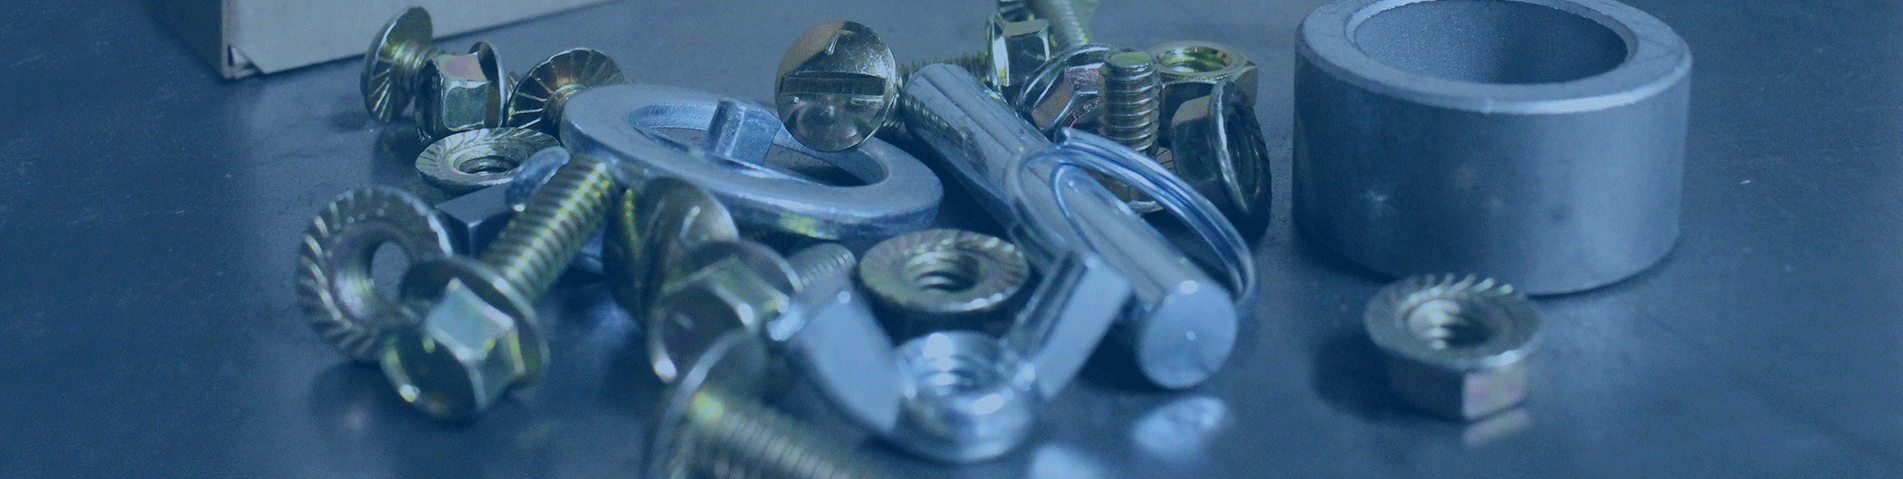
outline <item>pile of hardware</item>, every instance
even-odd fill
[[[362,88],[368,110],[388,122],[413,104],[417,130],[429,145],[414,162],[420,175],[452,198],[435,206],[401,190],[378,186],[345,193],[319,213],[304,239],[297,269],[300,299],[318,333],[355,360],[378,363],[402,399],[436,418],[468,418],[540,377],[550,356],[533,303],[569,270],[605,281],[619,306],[641,321],[653,373],[671,388],[647,458],[655,478],[717,470],[762,471],[766,476],[863,477],[876,475],[757,399],[791,380],[811,383],[843,413],[889,443],[926,457],[961,463],[999,456],[1029,436],[1040,405],[1063,390],[1100,346],[1158,388],[1185,389],[1220,371],[1253,304],[1257,277],[1249,245],[1268,225],[1267,152],[1254,110],[1256,66],[1236,48],[1205,42],[1173,42],[1138,51],[1092,42],[1086,26],[1096,3],[1071,0],[1000,0],[978,53],[904,68],[870,28],[846,20],[818,25],[796,40],[780,65],[774,109],[704,91],[631,83],[606,54],[584,48],[557,53],[518,78],[504,71],[487,43],[459,55],[433,47],[429,14],[415,7],[392,19],[366,53]],[[1380,175],[1344,173],[1336,157],[1421,156],[1338,121],[1375,107],[1403,111],[1414,102],[1377,103],[1379,80],[1342,79],[1370,66],[1336,61],[1331,29],[1326,14],[1386,8],[1365,0],[1345,0],[1319,10],[1304,26],[1297,77],[1296,189],[1298,222],[1330,247],[1387,274],[1476,271],[1544,285],[1547,268],[1521,275],[1512,261],[1440,244],[1442,262],[1388,266],[1389,254],[1447,234],[1395,235],[1413,220],[1384,218],[1397,204]],[[1391,354],[1396,391],[1429,411],[1471,420],[1517,405],[1525,395],[1524,358],[1536,338],[1537,312],[1522,294],[1498,281],[1462,275],[1412,276],[1382,291],[1365,313],[1371,338]],[[958,180],[1007,237],[933,227],[945,187],[921,157]],[[396,299],[379,296],[369,272],[376,250],[389,243],[411,258]],[[1566,215],[1599,218],[1584,194],[1571,190]],[[1575,290],[1631,275],[1628,268],[1556,286]],[[1461,221],[1430,202],[1405,212]],[[1152,223],[1176,225],[1186,234],[1166,235]]]

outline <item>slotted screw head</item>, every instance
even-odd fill
[[[412,7],[390,21],[365,53],[360,85],[366,108],[373,117],[380,121],[388,122],[409,105],[417,90],[418,74],[424,63],[441,51],[431,46],[433,28],[430,16],[422,7]]]
[[[562,111],[568,97],[590,87],[629,82],[612,58],[601,52],[585,48],[578,48],[555,54],[530,70],[511,91],[506,110],[508,117],[505,126],[533,129],[552,136],[559,136]]]
[[[779,68],[775,91],[779,116],[793,136],[807,146],[820,151],[840,151],[859,145],[874,134],[891,115],[900,88],[897,64],[888,46],[868,27],[850,20],[819,24],[801,36],[786,53]]]

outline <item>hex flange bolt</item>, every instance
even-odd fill
[[[1674,245],[1677,233],[1692,56],[1688,46],[1663,21],[1612,0],[1409,1],[1341,0],[1316,9],[1301,25],[1297,46],[1292,207],[1297,226],[1321,244],[1373,270],[1397,276],[1445,271],[1472,271],[1493,276],[1535,295],[1587,290],[1622,280],[1660,261]]]

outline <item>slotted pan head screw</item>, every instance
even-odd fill
[[[789,133],[806,146],[822,151],[839,151],[854,147],[868,139],[884,125],[892,114],[900,86],[897,65],[890,48],[869,27],[849,20],[822,23],[810,29],[789,48],[780,64],[775,88],[777,110]]]

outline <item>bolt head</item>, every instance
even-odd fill
[[[1103,66],[1114,50],[1104,45],[1087,44],[1059,53],[1043,65],[1030,78],[1018,94],[1015,104],[1020,114],[1031,121],[1039,130],[1047,134],[1064,127],[1097,132],[1105,104]]]
[[[658,377],[671,383],[685,371],[687,362],[705,352],[713,340],[728,332],[743,331],[751,335],[763,335],[766,323],[788,312],[791,307],[791,270],[783,260],[762,262],[763,254],[779,255],[761,244],[736,241],[707,244],[695,250],[698,255],[720,257],[695,271],[669,283],[649,311],[647,335],[651,363]],[[744,253],[735,254],[736,249],[753,252],[751,259]],[[702,251],[721,251],[718,255]]]
[[[604,53],[586,48],[577,48],[555,54],[534,67],[509,90],[508,102],[505,108],[505,126],[533,129],[552,136],[559,136],[563,107],[567,98],[578,92],[595,86],[628,83],[628,79],[624,76],[613,59]]]
[[[1537,345],[1538,314],[1531,302],[1508,286],[1493,281],[1453,275],[1424,275],[1403,279],[1383,289],[1369,304],[1363,320],[1373,342],[1388,355],[1390,383],[1400,397],[1429,412],[1455,419],[1476,420],[1511,408],[1521,403],[1528,392],[1526,358]]]
[[[386,375],[403,399],[434,417],[445,418],[465,418],[486,409],[529,374],[531,360],[525,356],[536,348],[523,347],[524,330],[532,319],[515,316],[492,304],[458,279],[451,279],[440,299],[432,304],[415,327],[399,330],[386,339],[381,362]]]
[[[1015,96],[1025,81],[1050,59],[1053,52],[1053,42],[1048,21],[1041,19],[1032,19],[1021,21],[1008,21],[1000,14],[993,14],[988,21],[988,69],[985,82],[1008,98]]]
[[[426,142],[460,132],[501,126],[504,118],[503,106],[507,96],[506,76],[493,49],[486,43],[478,42],[467,55],[435,55],[424,67],[421,73],[417,111],[418,130]]]
[[[409,106],[416,89],[418,62],[430,53],[433,33],[431,18],[427,11],[420,7],[412,7],[392,19],[377,36],[364,56],[364,66],[360,79],[360,86],[367,110],[377,120],[387,122]]]
[[[694,247],[700,244],[739,239],[738,231],[730,213],[721,202],[701,187],[679,179],[663,177],[649,180],[638,189],[627,189],[611,209],[603,255],[604,267],[610,292],[623,307],[630,311],[646,311],[671,274],[692,272],[680,264]]]
[[[818,25],[807,31],[789,48],[780,65],[775,89],[778,114],[793,136],[808,147],[821,151],[841,151],[863,143],[885,124],[897,102],[899,83],[897,64],[888,46],[868,27],[852,21],[836,21]]]

